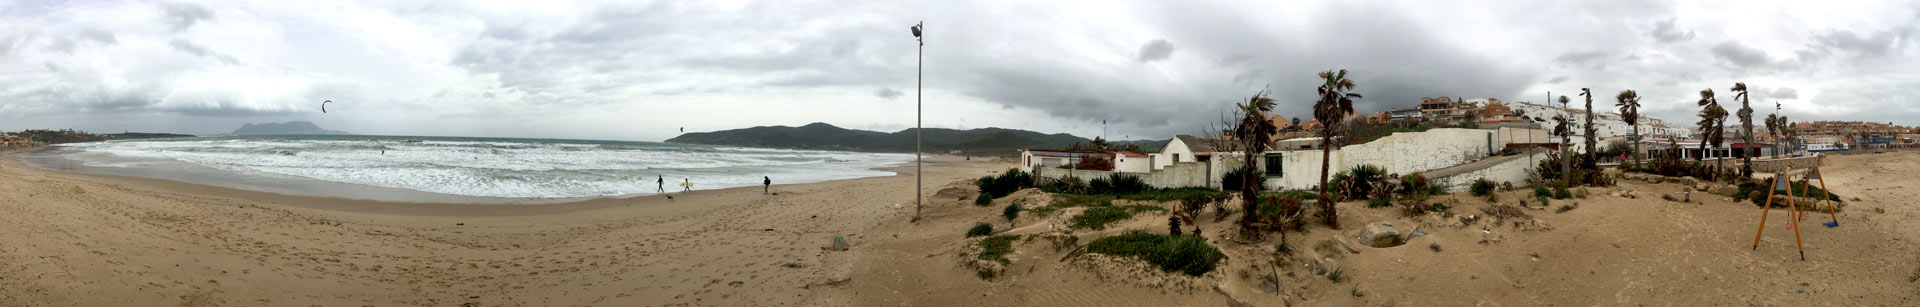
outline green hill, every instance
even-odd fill
[[[862,130],[846,129],[823,123],[813,123],[801,127],[767,126],[709,132],[686,133],[665,141],[671,143],[679,143],[795,149],[906,153],[914,151],[916,129],[912,128],[890,133]],[[975,155],[1006,156],[1017,155],[1020,149],[1039,148],[1060,148],[1075,143],[1089,143],[1089,139],[1062,133],[1048,134],[1022,130],[997,128],[985,128],[964,130],[929,128],[923,134],[923,151],[933,153],[963,152]],[[1142,141],[1141,147],[1157,148],[1165,142]]]

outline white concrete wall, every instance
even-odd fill
[[[1546,159],[1547,151],[1536,151],[1522,157],[1475,170],[1448,176],[1429,178],[1433,184],[1446,187],[1450,193],[1467,193],[1473,180],[1484,178],[1497,184],[1509,183],[1517,187],[1529,186],[1527,180],[1531,175],[1532,169],[1538,165],[1539,161]]]
[[[1205,163],[1193,162],[1183,162],[1169,165],[1163,169],[1140,173],[1128,172],[1119,172],[1120,174],[1135,176],[1150,186],[1161,188],[1172,188],[1205,186],[1209,183],[1204,178],[1219,176],[1208,176],[1208,167]],[[1060,169],[1056,168],[1044,168],[1032,173],[1039,177],[1058,179],[1067,176],[1073,176],[1081,180],[1090,180],[1094,178],[1103,178],[1117,172]]]
[[[1203,164],[1207,167],[1208,172],[1204,172],[1206,176],[1207,187],[1218,188],[1223,187],[1222,178],[1224,174],[1236,168],[1243,167],[1243,162],[1240,158],[1244,154],[1236,152],[1216,152],[1211,154],[1209,161]]]
[[[1271,189],[1305,189],[1314,187],[1319,184],[1323,153],[1322,150],[1297,150],[1281,152],[1283,161],[1283,174],[1279,176],[1269,175],[1267,179],[1267,187]],[[1340,165],[1342,150],[1336,150],[1329,155],[1331,164],[1337,167],[1328,170],[1328,176],[1341,170]]]
[[[1478,160],[1488,156],[1490,141],[1497,132],[1492,130],[1445,128],[1413,133],[1399,133],[1364,144],[1339,148],[1330,155],[1329,163],[1333,166],[1328,173],[1334,173],[1364,164],[1379,166],[1391,174],[1409,174],[1443,168]],[[1307,189],[1319,184],[1322,155],[1320,150],[1281,151],[1285,165],[1281,176],[1268,176],[1269,188],[1282,189]],[[1504,148],[1504,143],[1492,144],[1495,149]]]
[[[1488,149],[1492,130],[1446,128],[1414,133],[1399,133],[1364,144],[1341,148],[1340,164],[1334,165],[1343,169],[1363,164],[1369,164],[1384,167],[1388,173],[1407,174],[1446,167],[1473,161],[1489,155]]]
[[[1550,138],[1549,131],[1542,129],[1533,129],[1504,127],[1496,130],[1494,138],[1495,148],[1496,151],[1504,148],[1506,144],[1519,143],[1547,143]]]
[[[1151,167],[1148,157],[1128,157],[1124,155],[1115,155],[1115,171],[1121,172],[1140,173],[1145,173],[1151,171]]]

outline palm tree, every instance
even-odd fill
[[[1572,126],[1567,116],[1563,115],[1553,115],[1555,116],[1551,119],[1554,125],[1551,129],[1550,133],[1554,136],[1560,137],[1562,141],[1559,146],[1562,150],[1559,154],[1559,159],[1562,163],[1562,183],[1571,184],[1571,173],[1569,170],[1570,160],[1564,148],[1572,143],[1567,141],[1570,137],[1571,127]],[[1562,96],[1563,100],[1566,97]],[[1543,180],[1548,178],[1542,178]]]
[[[1325,82],[1316,89],[1319,97],[1314,106],[1314,117],[1323,125],[1321,143],[1323,150],[1322,171],[1320,177],[1320,189],[1317,199],[1325,216],[1325,222],[1330,228],[1339,229],[1337,213],[1329,196],[1327,179],[1330,166],[1330,151],[1336,144],[1333,139],[1337,125],[1347,114],[1354,112],[1353,100],[1363,98],[1360,94],[1348,92],[1356,86],[1356,82],[1345,78],[1347,71],[1342,69],[1337,72],[1330,70],[1317,74]]]
[[[1563,176],[1562,184],[1571,184],[1571,160],[1568,156],[1567,147],[1571,146],[1570,134],[1571,130],[1569,120],[1565,115],[1556,115],[1554,118],[1556,125],[1553,133],[1561,138],[1559,159],[1562,161],[1562,172]],[[1558,102],[1562,103],[1563,114],[1566,104],[1571,100],[1566,96],[1562,95],[1558,98]]]
[[[1629,89],[1621,91],[1616,97],[1617,105],[1620,109],[1623,121],[1632,127],[1630,139],[1633,145],[1634,164],[1636,168],[1640,165],[1639,137],[1637,129],[1637,124],[1639,117],[1638,113],[1640,105],[1638,94],[1633,90]]]
[[[1585,107],[1584,130],[1586,151],[1585,153],[1586,159],[1581,166],[1584,169],[1591,171],[1597,170],[1595,153],[1597,149],[1597,132],[1594,125],[1593,104],[1593,98],[1589,88],[1582,88],[1580,96],[1583,96],[1585,100]]]
[[[1258,193],[1264,184],[1255,180],[1261,176],[1254,176],[1258,170],[1259,154],[1264,150],[1277,128],[1266,114],[1274,108],[1275,102],[1266,96],[1266,91],[1260,91],[1243,103],[1236,104],[1242,116],[1233,131],[1240,148],[1243,152],[1244,167],[1239,188],[1243,202],[1243,206],[1241,224],[1243,231],[1252,229],[1251,224],[1258,222],[1258,214],[1254,214],[1258,209]]]
[[[1742,132],[1742,140],[1744,143],[1742,150],[1742,158],[1743,162],[1741,175],[1745,177],[1751,177],[1752,173],[1751,160],[1753,153],[1752,145],[1754,141],[1753,134],[1753,110],[1750,106],[1747,86],[1742,82],[1737,82],[1730,90],[1736,93],[1735,98],[1740,100],[1742,104],[1742,108],[1737,111],[1737,115],[1741,122]]]
[[[1788,147],[1785,151],[1792,152],[1800,148],[1802,140],[1798,139],[1799,132],[1795,125],[1790,121],[1788,116],[1781,116],[1779,121],[1782,125],[1781,131],[1782,137],[1788,140]]]
[[[1781,125],[1779,121],[1780,118],[1776,112],[1775,114],[1769,114],[1768,117],[1763,120],[1765,128],[1774,144],[1772,157],[1777,159],[1779,155],[1779,145],[1781,144],[1780,131]]]
[[[1710,88],[1699,92],[1702,98],[1696,103],[1704,109],[1697,115],[1702,119],[1697,123],[1702,134],[1700,148],[1702,155],[1696,158],[1696,161],[1702,161],[1710,143],[1713,148],[1718,148],[1724,140],[1724,128],[1722,122],[1727,115],[1725,110],[1717,103],[1713,92]],[[1713,174],[1718,175],[1720,164],[1717,159]]]

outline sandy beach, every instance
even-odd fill
[[[1300,249],[1284,260],[1273,255],[1273,242],[1251,247],[1221,239],[1232,219],[1200,225],[1229,256],[1213,274],[1189,278],[1158,271],[1132,260],[1105,261],[1071,258],[1044,239],[1018,241],[1005,275],[983,280],[960,264],[967,255],[965,229],[978,221],[1009,226],[999,213],[1010,201],[1044,201],[1045,194],[1026,190],[986,206],[973,206],[971,179],[1014,166],[1010,160],[934,158],[927,168],[927,218],[913,222],[913,168],[896,169],[898,176],[774,186],[775,196],[762,196],[757,187],[702,191],[686,194],[525,206],[393,203],[279,195],[148,179],[37,170],[0,158],[0,303],[0,306],[104,306],[131,305],[226,306],[294,305],[547,306],[1221,306],[1341,306],[1735,305],[1910,306],[1920,302],[1919,209],[1906,205],[1920,169],[1920,152],[1828,157],[1829,187],[1852,200],[1839,215],[1841,228],[1820,227],[1826,214],[1810,215],[1802,233],[1808,260],[1800,261],[1783,210],[1774,210],[1758,250],[1751,248],[1761,211],[1753,205],[1707,194],[1693,194],[1694,204],[1663,201],[1658,194],[1680,191],[1680,185],[1622,181],[1618,188],[1595,188],[1587,199],[1556,200],[1552,207],[1579,203],[1568,212],[1529,207],[1530,219],[1465,225],[1455,218],[1402,216],[1395,208],[1368,209],[1360,202],[1342,203],[1342,231],[1316,226],[1289,238]],[[1146,213],[1101,231],[1063,232],[1062,221],[1078,211],[1070,209],[1048,215],[1028,214],[1013,223],[1012,235],[1068,234],[1083,242],[1132,229],[1165,232],[1166,213]],[[1406,232],[1417,226],[1426,234],[1398,247],[1309,248],[1337,237],[1349,242],[1361,224],[1390,221]],[[1441,198],[1464,217],[1492,204],[1457,192]],[[1309,262],[1343,270],[1347,279],[1337,282],[1312,274]],[[852,243],[848,251],[823,250],[836,235]],[[1530,191],[1502,192],[1501,203],[1511,205]],[[1262,285],[1260,276],[1281,275],[1279,286]],[[1634,189],[1636,199],[1609,195],[1615,189]]]
[[[877,224],[912,216],[912,167],[902,168],[898,176],[774,186],[777,196],[762,196],[759,187],[675,193],[673,200],[655,196],[549,205],[475,205],[392,203],[280,195],[140,178],[68,173],[25,168],[15,161],[0,159],[0,212],[0,269],[0,306],[108,306],[145,304],[195,306],[322,305],[330,306],[393,305],[567,306],[732,305],[845,305],[853,302],[844,287],[824,286],[853,273],[852,253],[822,251],[834,236],[845,236],[859,251],[874,237],[892,235],[875,231]],[[927,166],[929,182],[950,183],[1000,166],[940,156]]]

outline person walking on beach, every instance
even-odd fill
[[[763,176],[763,195],[769,195],[770,193],[770,186],[771,182],[770,177]]]
[[[683,178],[684,181],[682,185],[683,187],[683,193],[690,193],[691,191],[691,186],[693,186],[694,185],[690,182],[690,178]]]
[[[665,193],[664,186],[664,177],[662,176],[657,175],[657,185],[658,192],[663,194]]]

